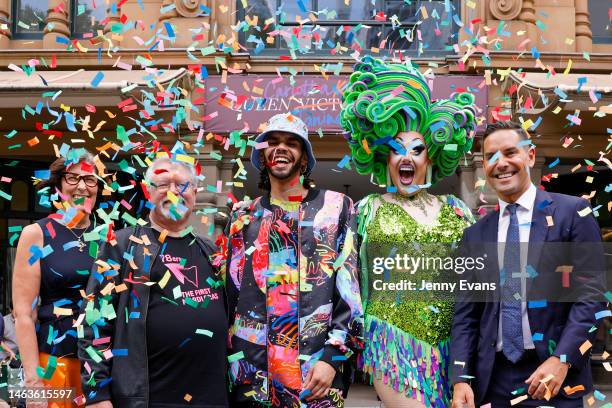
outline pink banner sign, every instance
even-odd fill
[[[205,131],[223,133],[246,128],[252,134],[273,115],[290,111],[304,121],[311,132],[340,133],[341,91],[348,81],[348,77],[329,76],[327,81],[320,75],[309,75],[295,76],[293,85],[288,78],[269,75],[251,75],[242,76],[234,75],[227,77],[224,84],[221,76],[212,76],[206,79],[206,89],[203,120]],[[433,99],[442,99],[457,91],[470,91],[475,95],[477,106],[486,112],[488,96],[488,87],[484,85],[482,76],[450,76],[437,76],[429,82]]]

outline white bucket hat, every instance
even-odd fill
[[[308,157],[308,162],[306,170],[306,174],[310,173],[316,164],[316,160],[312,151],[312,146],[308,138],[308,129],[304,122],[299,118],[289,113],[276,114],[268,120],[266,130],[257,136],[255,140],[256,143],[260,143],[266,140],[267,136],[272,132],[285,132],[299,137],[302,141]],[[260,160],[259,150],[252,149],[251,156],[251,164],[259,171],[263,170]]]

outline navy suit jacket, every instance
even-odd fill
[[[528,300],[538,298],[532,291],[543,288],[561,287],[561,274],[554,271],[558,265],[568,265],[562,255],[542,243],[592,242],[591,250],[571,256],[574,269],[570,276],[570,287],[579,289],[580,293],[573,302],[548,301],[544,307],[528,308],[528,319],[532,335],[536,333],[543,335],[541,340],[533,340],[539,360],[543,362],[552,355],[557,356],[565,355],[566,360],[571,366],[562,388],[561,395],[567,396],[563,390],[566,385],[575,386],[581,384],[585,386],[585,391],[572,393],[568,398],[580,398],[592,389],[592,376],[590,366],[590,351],[583,354],[579,350],[586,340],[593,341],[596,332],[592,329],[597,323],[595,313],[605,308],[603,298],[605,265],[600,229],[593,215],[581,216],[577,212],[589,206],[588,202],[581,198],[537,190],[529,238],[528,265],[534,266],[538,276],[528,280]],[[481,298],[476,301],[468,294],[459,298],[456,304],[451,336],[451,383],[470,382],[475,393],[476,404],[483,402],[492,375],[495,358],[500,310],[499,299],[486,301]],[[499,209],[490,213],[464,231],[461,248],[480,248],[488,244],[489,248],[497,246],[499,213]],[[481,273],[500,275],[496,248],[494,253],[486,257],[485,270]],[[546,216],[552,216],[554,225],[548,226]]]

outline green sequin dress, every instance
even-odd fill
[[[471,212],[467,206],[454,196],[445,197],[437,219],[432,225],[420,224],[398,205],[384,200],[380,195],[370,195],[359,204],[359,230],[362,239],[361,256],[363,298],[365,302],[365,349],[359,361],[362,370],[379,379],[396,391],[418,400],[428,407],[445,407],[450,405],[450,385],[448,379],[450,333],[453,315],[453,303],[449,300],[414,298],[401,292],[393,293],[373,289],[371,283],[376,279],[381,280],[381,275],[372,273],[372,259],[376,256],[389,257],[389,248],[397,248],[413,257],[442,257],[450,255],[450,245],[436,245],[444,243],[454,243],[460,240],[464,228],[474,222]],[[397,281],[397,276],[384,275],[383,281]],[[380,203],[374,214],[375,202]],[[437,271],[429,271],[429,276]]]

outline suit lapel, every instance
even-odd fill
[[[545,217],[554,215],[554,209],[552,197],[548,192],[538,189],[536,195],[532,217],[529,239],[527,264],[533,268],[537,273],[540,256],[542,251],[542,244],[546,241],[549,230],[548,223]],[[527,279],[527,290],[528,292],[534,279]]]

